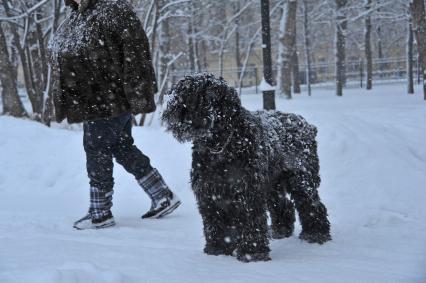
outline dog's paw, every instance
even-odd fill
[[[261,253],[243,254],[239,254],[237,255],[237,259],[242,262],[249,263],[249,262],[266,261],[270,261],[271,259],[270,255],[269,257],[269,252],[261,252]]]
[[[309,233],[302,231],[299,236],[299,239],[306,241],[309,243],[312,243],[323,244],[327,242],[332,240],[331,235],[328,233]]]
[[[232,249],[226,249],[221,247],[217,247],[207,246],[204,249],[204,253],[209,254],[207,255],[212,255],[216,256],[221,255],[232,255],[233,252]]]
[[[271,239],[281,239],[288,238],[292,236],[294,231],[294,226],[292,227],[283,227],[279,229],[274,229],[271,225],[268,229],[268,237]]]

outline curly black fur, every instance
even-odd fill
[[[238,260],[245,261],[269,260],[269,250],[267,219],[267,210],[271,214],[272,238],[282,238],[291,236],[294,229],[295,207],[298,211],[302,227],[300,238],[309,242],[321,244],[331,239],[326,207],[321,203],[317,189],[320,184],[316,137],[317,130],[299,115],[276,112],[250,112],[243,108],[236,91],[221,78],[217,79],[212,74],[198,74],[193,76],[187,76],[176,84],[169,93],[167,107],[162,117],[168,129],[179,142],[193,141],[193,156],[191,176],[192,186],[203,221],[206,241],[205,253],[216,255],[220,254],[231,255],[236,253]]]

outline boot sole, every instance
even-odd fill
[[[173,212],[176,208],[180,206],[181,202],[180,200],[178,201],[172,205],[165,209],[160,211],[155,214],[148,217],[146,217],[142,216],[142,219],[158,219],[163,217]]]
[[[116,225],[115,221],[111,221],[113,222],[108,222],[101,224],[93,224],[91,227],[87,228],[80,228],[75,225],[73,225],[73,228],[80,231],[85,230],[94,230],[107,228],[112,227]]]
[[[180,206],[181,202],[179,199],[177,201],[170,205],[170,200],[167,201],[167,203],[165,202],[161,205],[162,207],[154,211],[150,211],[143,215],[142,216],[141,218],[144,219],[156,219],[161,218],[173,212],[176,208]],[[149,216],[147,215],[150,214]]]
[[[155,218],[159,219],[165,216],[170,214],[175,210],[181,205],[181,201],[176,202],[174,205],[171,206],[167,209],[163,211],[159,214],[151,218]]]

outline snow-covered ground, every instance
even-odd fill
[[[133,129],[136,143],[149,156],[171,186],[183,200],[183,205],[176,213],[162,220],[142,221],[139,216],[149,208],[149,200],[130,175],[117,165],[114,173],[116,180],[113,212],[118,223],[115,228],[98,231],[74,231],[71,223],[84,214],[88,206],[88,190],[81,130],[77,126],[70,130],[56,126],[50,129],[31,121],[0,117],[0,282],[63,283],[89,282],[93,283],[190,282],[379,282],[426,283],[426,103],[420,94],[412,96],[405,95],[405,86],[397,84],[379,87],[371,93],[357,89],[347,90],[343,98],[337,98],[332,90],[317,90],[311,98],[304,94],[291,101],[279,98],[277,102],[279,110],[301,114],[319,127],[319,151],[321,163],[322,182],[320,194],[328,208],[332,225],[333,241],[321,246],[298,241],[299,225],[294,236],[288,239],[271,242],[271,262],[243,264],[231,257],[206,255],[202,253],[203,244],[202,225],[189,184],[190,156],[190,145],[178,143],[159,126]],[[244,95],[242,104],[253,110],[261,108],[261,96]]]

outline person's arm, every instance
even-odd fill
[[[140,21],[129,5],[120,15],[120,19],[116,19],[120,26],[117,32],[121,39],[123,56],[123,82],[125,94],[133,114],[146,113],[155,111],[154,94],[158,91],[156,79],[151,57],[149,43],[147,37]]]

